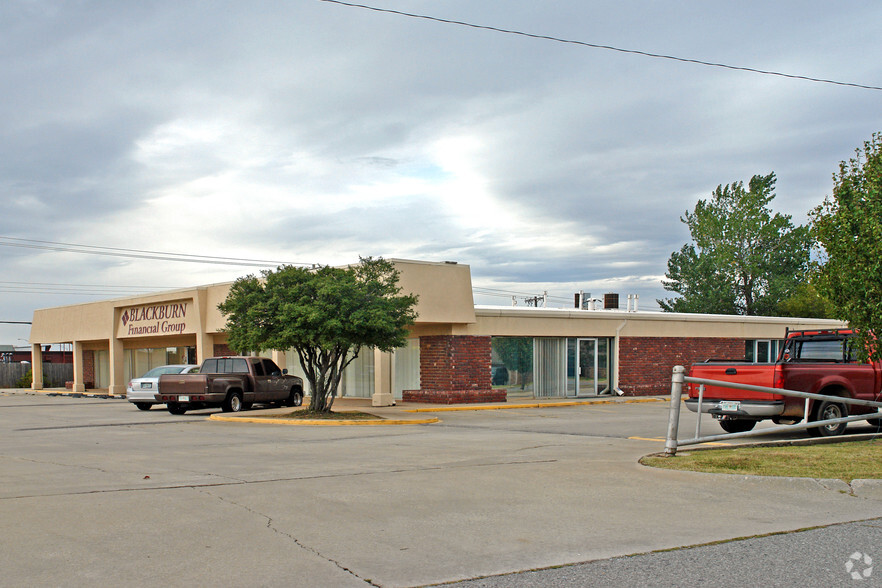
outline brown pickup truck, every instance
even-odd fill
[[[813,393],[851,399],[879,401],[882,396],[882,366],[879,362],[863,363],[856,356],[852,331],[848,329],[825,331],[788,331],[785,335],[785,342],[777,362],[761,364],[734,360],[711,360],[691,365],[689,377]],[[759,420],[770,419],[779,424],[793,424],[802,420],[807,410],[811,422],[867,413],[869,422],[877,427],[882,425],[880,414],[874,408],[827,400],[823,401],[809,400],[807,409],[805,399],[785,395],[711,386],[706,387],[701,406],[702,412],[711,414],[727,433],[750,431]],[[847,422],[808,429],[813,436],[837,436],[845,430]],[[689,397],[684,404],[694,413],[698,410],[699,385],[692,383],[688,385]]]
[[[205,360],[196,374],[170,374],[160,376],[155,401],[166,404],[169,413],[181,415],[190,410],[219,407],[225,412],[236,412],[249,409],[254,403],[301,406],[303,398],[303,383],[301,378],[289,375],[270,359],[255,357],[218,357]]]

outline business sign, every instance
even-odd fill
[[[119,337],[147,336],[158,335],[177,335],[189,331],[187,315],[191,303],[187,301],[172,302],[128,307],[122,309],[117,335]]]

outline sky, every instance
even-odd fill
[[[658,310],[656,299],[672,296],[661,285],[669,255],[691,239],[680,217],[719,186],[775,171],[778,179],[773,209],[805,225],[808,212],[830,194],[837,166],[882,127],[882,92],[653,57],[375,11],[318,0],[148,2],[7,0],[0,4],[0,195],[0,321],[30,321],[35,309],[226,281],[282,263],[347,264],[363,256],[458,262],[471,267],[476,304],[508,304],[548,292],[550,306],[571,306],[574,292],[639,294],[641,310]],[[697,2],[557,0],[549,2],[518,0],[364,0],[370,6],[596,45],[863,85],[882,86],[882,3],[874,1]],[[26,345],[30,327],[0,322],[0,344]],[[135,251],[205,256],[202,263],[173,260]]]

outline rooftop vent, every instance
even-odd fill
[[[604,309],[619,309],[619,293],[605,293],[604,296]]]

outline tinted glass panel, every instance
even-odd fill
[[[218,373],[218,359],[208,359],[203,363],[202,372],[205,373]]]
[[[266,375],[281,375],[281,369],[271,360],[267,359],[263,359],[262,362],[264,371]]]
[[[843,340],[807,340],[802,342],[799,357],[802,360],[828,360],[843,361]]]
[[[232,369],[227,373],[248,373],[248,367],[245,359],[241,358],[238,358],[227,361],[232,363]]]

